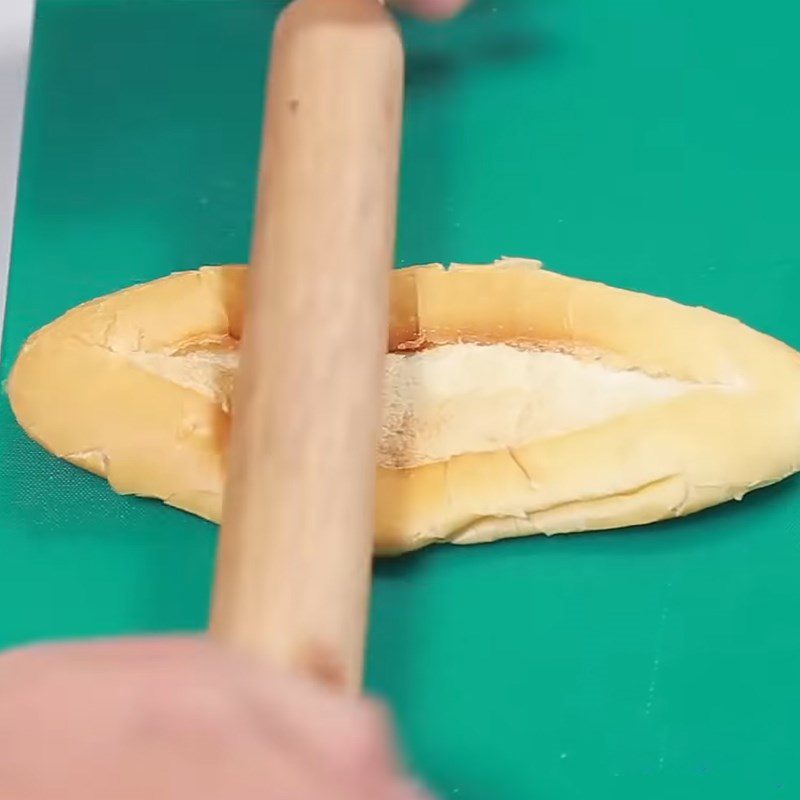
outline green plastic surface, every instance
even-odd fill
[[[463,800],[660,800],[789,798],[800,794],[800,621],[799,483],[790,481],[736,503],[678,522],[625,532],[523,540],[473,548],[443,547],[377,566],[369,659],[369,686],[393,702],[413,764],[444,798]],[[713,307],[798,346],[800,107],[797,102],[799,7],[795,0],[495,0],[477,3],[460,21],[437,28],[408,23],[408,98],[398,255],[400,262],[488,260],[502,254],[538,256],[559,271]],[[2,375],[27,334],[80,301],[180,268],[246,259],[265,57],[277,3],[262,0],[39,0]],[[45,455],[15,427],[5,400],[0,403],[0,645],[47,637],[202,628],[205,621],[214,546],[213,526],[153,502],[114,496],[105,483]]]

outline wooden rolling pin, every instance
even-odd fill
[[[370,584],[374,512],[374,481],[383,365],[387,342],[388,280],[393,260],[403,84],[403,51],[399,32],[380,0],[295,0],[280,16],[273,39],[242,354],[234,397],[231,443],[211,619],[211,634],[230,644],[350,690],[360,687]]]

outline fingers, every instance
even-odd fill
[[[168,783],[185,791],[177,796],[203,800],[219,797],[278,800],[425,800],[425,794],[408,783],[398,762],[393,727],[384,707],[372,701],[344,696],[259,661],[242,657],[201,638],[122,639],[80,644],[45,645],[0,655],[0,736],[8,740],[0,759],[0,786],[18,777],[18,784],[42,790],[14,796],[46,797],[113,796],[120,799],[163,796],[159,788]],[[48,754],[48,770],[37,769],[43,748]],[[130,792],[108,791],[122,780]],[[68,792],[90,784],[93,792],[73,794]],[[58,784],[61,794],[50,792]]]
[[[247,671],[248,704],[261,722],[305,752],[311,760],[325,764],[327,769],[341,775],[383,775],[397,772],[399,768],[395,754],[393,729],[388,714],[383,707],[369,700],[342,696],[314,683],[272,669],[267,678],[261,664],[251,664]]]
[[[350,697],[262,662],[235,655],[209,645],[217,654],[224,676],[233,665],[241,681],[241,711],[271,744],[274,753],[282,752],[287,762],[297,761],[298,765],[313,765],[316,782],[324,775],[322,783],[330,788],[333,799],[333,786],[348,787],[344,797],[350,800],[429,800],[427,794],[406,780],[399,762],[392,720],[383,705],[370,699]]]
[[[343,783],[371,787],[371,800],[425,800],[426,796],[419,790],[406,784],[398,757],[394,726],[390,715],[383,705],[370,699],[349,697],[263,662],[231,653],[202,637],[191,639],[123,640],[110,649],[125,647],[129,658],[134,650],[138,661],[146,663],[151,657],[162,663],[174,659],[182,661],[198,676],[215,672],[221,688],[235,677],[240,690],[237,695],[240,713],[273,748],[277,746],[329,776],[333,784]],[[198,711],[204,705],[196,702]]]
[[[469,0],[392,0],[392,4],[396,7],[411,14],[428,19],[443,19],[451,17],[455,15],[463,9],[467,4]]]

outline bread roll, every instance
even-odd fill
[[[544,271],[538,262],[507,258],[490,266],[416,267],[395,271],[385,379],[383,424],[378,456],[376,550],[395,554],[440,541],[467,544],[514,536],[610,529],[684,515],[742,495],[797,471],[800,460],[800,353],[731,319],[709,311]],[[106,478],[117,492],[151,497],[214,521],[219,521],[231,393],[241,329],[245,268],[227,265],[180,273],[81,305],[30,337],[9,377],[8,392],[17,420],[32,437],[54,454]]]

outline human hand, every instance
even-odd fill
[[[420,17],[432,19],[440,19],[454,16],[467,5],[468,0],[390,0],[391,4],[402,10]]]
[[[381,709],[369,700],[345,698],[271,667],[231,654],[202,639],[163,638],[38,646],[0,654],[0,795],[17,800],[143,800],[399,800],[423,800],[423,794],[402,776],[395,755],[391,729]]]

